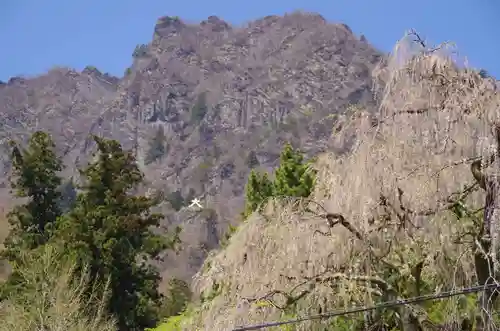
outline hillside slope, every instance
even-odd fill
[[[122,78],[111,77],[90,66],[80,73],[68,68],[56,68],[44,75],[29,79],[15,78],[0,86],[0,137],[3,142],[1,170],[6,174],[9,170],[6,143],[9,138],[23,139],[36,129],[47,130],[53,135],[61,154],[65,155],[66,175],[77,177],[77,168],[84,165],[93,149],[90,133],[117,139],[126,147],[135,149],[148,182],[144,189],[163,194],[165,200],[160,209],[167,216],[163,226],[183,225],[183,249],[177,256],[166,256],[159,266],[166,276],[177,276],[188,280],[197,271],[208,251],[217,247],[230,222],[236,223],[242,208],[242,195],[247,175],[252,167],[269,169],[275,165],[283,143],[288,140],[311,156],[330,148],[345,149],[343,145],[329,145],[331,130],[337,115],[347,112],[349,105],[356,104],[366,109],[373,108],[371,72],[382,56],[364,38],[358,39],[346,25],[328,23],[321,16],[307,13],[294,13],[283,16],[269,16],[242,27],[233,27],[215,16],[197,24],[186,24],[176,17],[162,17],[157,21],[151,43],[137,46],[133,54],[133,63]],[[201,213],[185,208],[190,198],[201,197],[206,209]],[[7,196],[6,180],[3,176],[3,194]]]
[[[204,299],[179,318],[184,330],[231,330],[237,326],[281,320],[352,307],[475,285],[480,281],[474,240],[468,242],[466,233],[473,236],[478,229],[474,217],[457,216],[457,202],[477,212],[484,206],[484,193],[476,184],[470,168],[472,162],[486,156],[499,142],[492,131],[498,120],[500,107],[500,95],[493,79],[483,79],[476,71],[459,69],[445,51],[428,52],[422,49],[416,50],[409,36],[400,42],[386,65],[376,69],[377,77],[386,82],[378,94],[381,98],[377,125],[373,125],[369,112],[358,112],[335,137],[340,143],[356,134],[356,140],[349,152],[341,156],[330,153],[322,154],[316,165],[319,171],[315,193],[311,200],[296,202],[272,201],[262,214],[255,214],[234,234],[226,248],[212,254],[195,278],[194,287]],[[432,303],[410,305],[380,319],[379,311],[350,316],[346,319],[330,319],[310,321],[284,326],[283,330],[349,330],[355,321],[385,323],[358,328],[374,330],[392,329],[394,320],[402,321],[397,330],[420,330],[416,324],[427,330],[459,330],[463,319],[481,311],[474,302],[458,297]]]

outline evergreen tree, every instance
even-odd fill
[[[50,136],[44,132],[38,131],[32,135],[25,149],[19,147],[16,143],[12,142],[12,154],[11,158],[13,170],[11,181],[11,186],[16,197],[27,198],[27,202],[17,206],[7,215],[11,228],[10,232],[4,243],[5,249],[2,253],[3,257],[8,259],[14,266],[22,250],[32,250],[47,242],[50,237],[52,225],[61,214],[61,210],[59,206],[61,194],[58,189],[61,183],[61,178],[57,175],[62,169],[62,161],[57,157],[54,144]]]
[[[313,191],[315,171],[310,170],[308,164],[303,162],[303,155],[298,150],[294,150],[290,144],[287,144],[284,148],[280,156],[280,164],[275,173],[275,179],[273,184],[274,190],[274,195],[279,196],[308,197]]]
[[[245,211],[242,216],[246,217],[254,211],[270,197],[285,197],[289,196],[296,197],[308,197],[312,192],[314,185],[315,171],[309,168],[309,165],[303,161],[303,156],[298,150],[294,150],[289,143],[284,148],[281,154],[279,167],[276,169],[274,181],[269,180],[267,173],[260,174],[253,169],[249,176],[246,187],[246,200]]]
[[[167,147],[165,143],[166,139],[163,126],[159,126],[157,131],[151,142],[145,159],[145,163],[148,164],[154,162],[164,156],[167,152]]]
[[[56,239],[64,245],[66,251],[82,265],[89,265],[92,279],[109,280],[109,295],[108,311],[116,318],[119,330],[140,330],[154,326],[158,319],[161,297],[157,289],[160,278],[158,272],[146,261],[157,256],[160,251],[178,243],[178,228],[172,241],[151,233],[151,227],[157,227],[163,215],[151,213],[151,208],[157,201],[143,196],[135,196],[130,193],[143,181],[143,176],[132,153],[128,151],[124,151],[118,142],[94,137],[99,154],[97,159],[81,172],[84,178],[82,189],[71,212],[60,218],[57,228]]]
[[[261,205],[267,201],[267,199],[273,195],[273,187],[272,182],[269,180],[267,172],[262,174],[254,170],[252,170],[249,176],[246,187],[246,203],[244,217],[248,216],[254,211]]]

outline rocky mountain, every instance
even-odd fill
[[[187,24],[177,17],[163,17],[157,20],[151,43],[137,46],[132,55],[132,63],[121,78],[113,77],[90,66],[81,72],[66,68],[56,68],[43,75],[32,78],[14,78],[0,85],[0,137],[2,142],[1,169],[5,175],[10,169],[5,146],[9,138],[21,140],[37,129],[47,130],[52,134],[67,166],[66,176],[76,176],[76,169],[84,165],[93,150],[89,135],[94,134],[117,139],[127,148],[134,149],[147,177],[145,190],[162,194],[165,202],[159,207],[166,216],[165,228],[182,225],[183,250],[177,255],[167,255],[159,265],[165,276],[174,276],[187,279],[198,270],[210,250],[218,246],[229,225],[239,221],[246,178],[251,168],[270,169],[275,165],[284,142],[288,141],[311,156],[327,150],[341,152],[348,147],[349,139],[339,143],[330,139],[334,122],[355,105],[368,109],[374,109],[371,72],[383,56],[363,38],[358,38],[345,24],[334,24],[315,14],[297,12],[281,16],[268,16],[241,27],[234,27],[213,15],[199,24]],[[205,209],[198,211],[185,207],[193,197],[200,197]],[[7,193],[7,176],[3,177],[2,190]]]

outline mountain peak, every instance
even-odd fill
[[[208,19],[203,21],[199,24],[203,27],[206,27],[210,29],[215,32],[219,32],[231,29],[231,27],[228,23],[216,16],[211,15],[207,18]]]
[[[155,33],[161,36],[165,36],[171,33],[179,32],[179,31],[183,29],[186,25],[178,16],[161,16],[157,21],[154,29]]]

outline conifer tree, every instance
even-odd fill
[[[2,253],[3,257],[8,259],[14,265],[21,251],[35,249],[49,240],[52,226],[61,213],[59,205],[61,196],[59,189],[61,179],[58,174],[63,169],[62,162],[55,153],[55,145],[50,136],[44,132],[38,131],[32,135],[26,148],[21,148],[15,143],[11,142],[12,150],[11,160],[13,169],[11,180],[11,186],[16,197],[27,198],[26,202],[13,208],[8,217],[11,228],[10,232],[4,243],[5,249]]]
[[[275,178],[273,183],[274,191],[274,195],[279,196],[308,197],[312,192],[314,185],[314,179],[315,173],[310,169],[308,164],[303,161],[303,155],[298,150],[294,150],[290,144],[286,144],[280,156],[280,164],[275,173]]]
[[[269,180],[267,172],[262,174],[254,170],[253,169],[250,173],[246,187],[246,203],[244,217],[248,216],[254,211],[261,205],[266,202],[267,199],[273,195],[273,183]]]
[[[274,181],[269,180],[267,173],[261,174],[254,170],[252,170],[249,176],[246,187],[246,201],[245,210],[242,216],[247,217],[261,205],[270,197],[308,197],[312,192],[314,185],[315,171],[309,168],[309,164],[304,162],[302,153],[292,148],[288,143],[284,148],[280,156],[280,163],[275,172]]]
[[[109,280],[109,295],[108,312],[116,318],[120,330],[140,330],[154,326],[158,319],[161,297],[157,289],[160,278],[158,272],[146,261],[157,256],[160,251],[178,243],[178,229],[174,239],[169,242],[165,238],[152,233],[151,228],[159,225],[162,215],[152,213],[151,208],[156,204],[156,200],[143,196],[137,196],[130,194],[142,182],[143,176],[132,153],[128,151],[123,151],[121,145],[116,141],[94,137],[99,153],[98,158],[81,172],[83,176],[82,190],[71,212],[60,218],[57,229],[56,239],[64,245],[67,252],[83,265],[89,265],[92,279]]]

